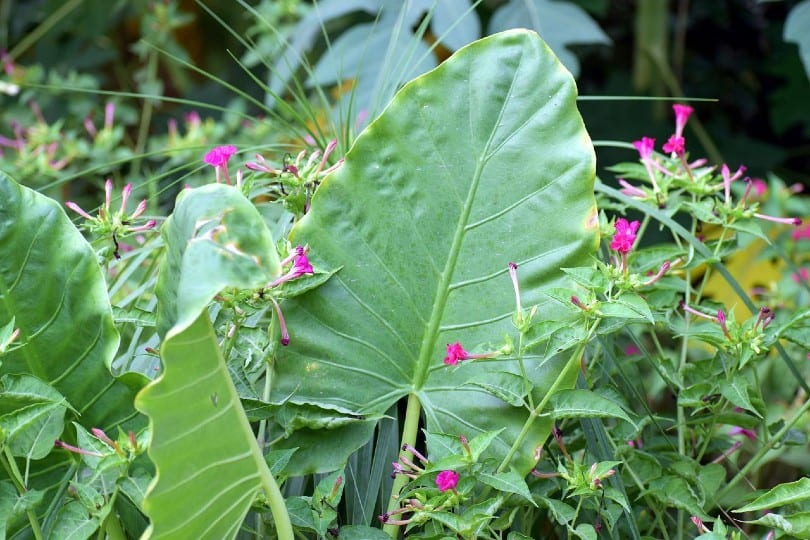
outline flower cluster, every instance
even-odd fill
[[[139,219],[147,209],[147,202],[144,198],[132,213],[127,213],[127,206],[134,186],[130,183],[122,189],[120,208],[116,211],[111,210],[113,187],[112,180],[107,179],[105,183],[105,204],[98,209],[98,216],[93,216],[72,201],[67,201],[64,205],[85,219],[84,227],[99,237],[111,239],[113,246],[111,253],[114,258],[119,259],[121,246],[118,241],[133,234],[147,231],[153,229],[157,223],[153,218],[139,225],[135,225],[135,221]],[[104,249],[102,253],[105,257],[109,250]]]

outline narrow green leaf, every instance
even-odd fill
[[[779,529],[788,535],[792,538],[805,540],[810,538],[810,512],[802,512],[793,514],[785,515],[769,513],[753,521],[748,521],[745,523],[757,524],[766,527]]]
[[[733,511],[737,513],[755,511],[779,507],[804,501],[810,499],[810,478],[802,478],[793,482],[780,484],[758,497],[752,502]]]
[[[749,382],[743,375],[737,375],[728,381],[721,381],[719,384],[720,393],[730,402],[734,405],[743,409],[751,412],[758,417],[762,419],[762,416],[752,403],[749,397]]]
[[[498,473],[481,472],[477,477],[479,481],[496,489],[502,492],[518,494],[534,506],[537,506],[533,498],[523,477],[513,470],[508,472]]]
[[[149,453],[158,471],[144,501],[143,508],[152,521],[144,538],[171,539],[181,535],[186,538],[221,540],[235,537],[245,515],[262,485],[261,475],[266,466],[218,347],[216,337],[206,311],[199,315],[194,323],[181,332],[172,334],[160,347],[165,368],[160,377],[140,392],[136,402],[137,408],[150,417],[152,436]]]
[[[339,540],[391,540],[391,537],[380,529],[366,526],[349,525],[347,526],[340,527],[340,531]]]
[[[441,66],[405,85],[386,109],[358,138],[339,169],[324,181],[313,198],[310,212],[293,228],[292,241],[310,246],[310,258],[322,268],[344,268],[320,288],[290,300],[284,310],[293,340],[278,365],[273,401],[290,396],[286,406],[313,404],[363,415],[382,414],[406,395],[418,396],[429,431],[473,438],[478,433],[505,428],[487,454],[503,458],[523,428],[528,413],[467,382],[486,380],[489,373],[521,373],[516,359],[465,363],[454,368],[443,364],[446,344],[459,341],[469,350],[515,331],[511,323],[515,300],[506,264],[517,262],[523,305],[539,304],[544,317],[553,319],[566,312],[564,307],[551,304],[540,291],[569,283],[559,268],[586,265],[598,242],[593,194],[594,153],[576,107],[574,81],[535,33],[522,30],[493,35],[463,48]],[[531,426],[514,462],[525,473],[534,465],[533,452],[549,436],[550,420],[540,419]],[[540,397],[558,376],[564,361],[557,357],[529,370],[534,391]],[[294,467],[305,446],[295,432],[280,445],[302,448],[290,462]],[[318,450],[325,460],[333,449],[320,443]]]
[[[551,416],[555,419],[568,418],[595,417],[612,417],[624,420],[635,427],[635,424],[623,409],[613,401],[591,391],[582,389],[574,389],[570,390],[563,390],[554,394],[550,399]]]
[[[605,317],[613,317],[623,319],[642,319],[654,325],[654,320],[647,302],[639,295],[635,293],[624,293],[619,297],[609,302],[605,302],[600,305],[599,310]]]

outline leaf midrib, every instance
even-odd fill
[[[515,70],[508,90],[504,98],[496,120],[476,162],[476,166],[459,221],[454,234],[447,261],[437,286],[437,291],[426,334],[421,347],[412,384],[413,391],[417,392],[422,390],[428,374],[430,365],[430,359],[439,335],[440,325],[450,291],[450,287],[463,241],[465,237],[473,204],[475,200],[484,168],[491,157],[489,151],[510,99],[525,52],[523,50],[517,63],[519,68]]]

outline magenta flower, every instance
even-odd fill
[[[458,483],[459,479],[459,475],[455,471],[449,470],[444,470],[439,473],[435,481],[437,486],[442,493],[449,490],[454,490]]]
[[[741,435],[745,436],[751,440],[756,440],[757,436],[755,432],[749,429],[747,429],[737,426],[735,426],[730,429],[728,433],[730,436]]]
[[[644,160],[650,158],[654,149],[655,142],[655,138],[645,137],[640,138],[642,139],[632,142],[633,146],[638,150],[641,159]]]
[[[738,179],[746,172],[746,167],[742,164],[732,176],[730,170],[726,164],[723,164],[721,168],[721,174],[723,179],[725,202],[730,205],[731,197],[731,184]]]
[[[214,167],[222,167],[226,166],[231,156],[236,153],[236,147],[232,145],[216,146],[204,155],[204,162]]]
[[[616,232],[610,244],[610,248],[622,254],[627,254],[631,250],[636,239],[636,233],[640,225],[639,221],[628,222],[625,218],[618,218],[615,224]]]
[[[685,151],[685,140],[682,136],[672,135],[668,140],[662,147],[663,151],[667,153],[673,153],[680,157],[684,155]]]
[[[444,359],[444,363],[448,365],[457,365],[459,361],[467,359],[469,357],[469,353],[463,348],[459,341],[452,344],[447,344],[446,348],[447,354]]]
[[[269,288],[275,287],[283,283],[299,277],[305,274],[314,274],[314,270],[302,248],[299,255],[297,250],[293,260],[293,266],[287,273],[269,284],[268,285]]]
[[[792,232],[791,236],[794,241],[800,240],[804,238],[810,240],[810,221],[804,225],[799,227]]]
[[[762,198],[767,191],[767,184],[762,179],[758,178],[754,178],[751,182],[754,192],[756,198]]]
[[[795,283],[806,282],[810,280],[810,273],[807,268],[802,268],[796,273],[792,273],[791,278]]]
[[[682,136],[683,130],[689,118],[693,111],[693,108],[687,105],[675,104],[674,103],[673,108],[675,115],[676,121],[676,125],[675,136],[680,137]]]

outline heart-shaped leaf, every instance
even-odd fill
[[[358,138],[341,168],[327,179],[313,198],[311,210],[292,232],[294,242],[310,244],[310,256],[324,268],[344,267],[320,288],[291,300],[284,308],[293,341],[280,362],[274,383],[275,401],[285,400],[288,408],[315,406],[358,415],[381,414],[406,395],[422,404],[428,431],[473,437],[478,433],[505,428],[489,451],[503,458],[527,419],[526,409],[510,406],[477,383],[490,383],[505,372],[521,374],[516,359],[464,362],[453,369],[443,364],[445,344],[460,341],[468,350],[485,349],[516,330],[510,322],[516,305],[506,263],[517,262],[523,304],[541,303],[538,319],[559,317],[564,309],[540,295],[543,288],[566,284],[561,267],[585,266],[598,243],[593,192],[595,154],[576,107],[575,81],[535,32],[516,30],[489,37],[465,47],[439,67],[407,84],[383,113]],[[315,470],[328,459],[336,460],[333,448],[298,439],[295,433],[280,444],[299,448],[290,463],[299,473]],[[559,376],[563,361],[525,358],[527,374],[538,396]],[[548,419],[531,428],[513,464],[525,472],[533,465],[533,450],[548,437]],[[325,436],[340,440],[340,428]]]

